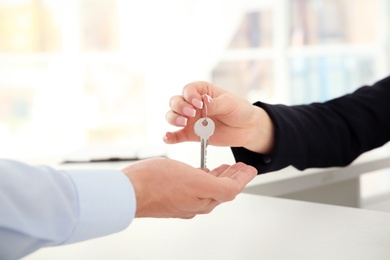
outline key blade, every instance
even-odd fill
[[[206,140],[202,138],[201,141],[201,160],[200,167],[201,169],[205,169],[206,168],[206,164],[207,148],[207,140]]]

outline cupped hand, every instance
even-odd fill
[[[181,162],[166,158],[154,158],[140,161],[130,165],[122,170],[130,180],[134,188],[137,202],[136,217],[184,218],[191,218],[198,214],[205,214],[210,212],[218,205],[224,202],[233,200],[257,174],[256,169],[243,163],[237,163],[231,166],[227,165],[222,165],[208,172],[193,167]]]

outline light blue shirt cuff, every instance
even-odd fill
[[[136,199],[134,190],[130,181],[123,172],[116,170],[84,170],[64,170],[71,178],[75,186],[78,197],[79,221],[71,235],[64,244],[72,243],[110,234],[124,230],[131,222],[135,218],[136,204]]]

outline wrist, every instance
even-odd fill
[[[243,147],[256,153],[267,154],[271,152],[273,148],[274,144],[274,125],[271,119],[266,111],[262,108],[257,106],[253,106],[254,112],[254,117],[251,124],[249,128],[251,129],[249,135],[247,142],[247,144]]]
[[[141,181],[139,177],[143,177],[141,176],[143,175],[137,174],[137,170],[132,168],[128,166],[128,167],[124,168],[122,171],[128,179],[131,184],[132,184],[134,192],[135,198],[135,202],[136,207],[135,212],[135,216],[136,218],[143,217],[144,211],[143,213],[144,198],[145,192],[143,191],[144,185],[142,185],[142,179]]]

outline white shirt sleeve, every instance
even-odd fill
[[[106,235],[121,231],[129,225],[135,216],[136,204],[135,195],[132,184],[126,176],[120,170],[56,170],[49,167],[41,166],[35,167],[11,160],[0,160],[0,259],[18,259],[42,247],[66,244],[81,241]]]

